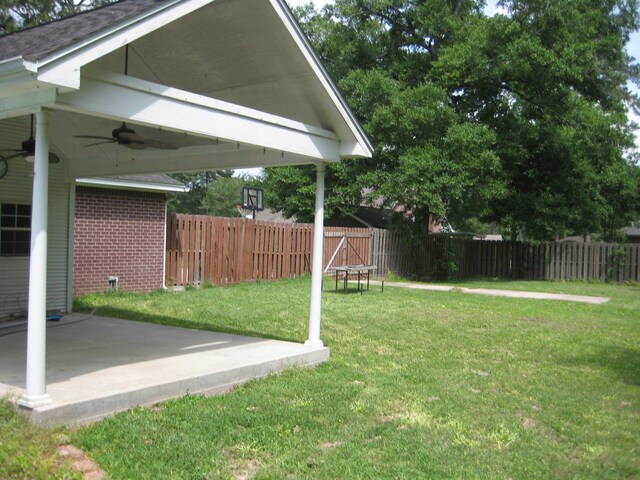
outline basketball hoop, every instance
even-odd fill
[[[263,189],[248,186],[244,186],[242,189],[242,202],[240,206],[242,209],[251,212],[251,218],[255,219],[255,212],[264,210],[263,197]]]

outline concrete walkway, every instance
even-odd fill
[[[148,405],[190,393],[213,394],[224,392],[250,379],[264,376],[291,366],[314,366],[329,359],[329,349],[322,347],[310,347],[299,343],[197,330],[71,313],[58,323],[49,322],[47,330],[47,391],[53,400],[53,404],[26,411],[34,422],[43,424],[87,422],[138,405]],[[13,334],[10,329],[0,329],[0,395],[13,394],[18,398],[24,393],[26,337],[23,327],[17,327]]]
[[[405,282],[385,282],[383,286],[405,288],[422,290],[441,291],[454,291],[463,293],[492,296],[549,300],[565,301],[592,304],[602,304],[607,302],[611,299],[607,297],[584,296],[580,295],[560,294],[526,291],[504,290],[494,289],[474,288],[440,285],[425,284]],[[381,281],[371,281],[370,285],[380,285]]]

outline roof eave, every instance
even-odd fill
[[[32,61],[28,60],[21,56],[17,56],[9,59],[1,60],[0,63],[0,78],[7,76],[19,74],[27,72],[33,73],[37,72],[37,62]]]
[[[158,183],[142,182],[138,181],[108,178],[76,178],[76,184],[82,186],[90,186],[104,188],[108,188],[132,190],[156,192],[179,193],[189,192],[190,191],[188,187],[184,185],[171,185]]]

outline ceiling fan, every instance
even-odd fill
[[[125,147],[139,150],[148,148],[152,148],[170,150],[176,150],[178,147],[172,144],[158,140],[145,138],[137,133],[132,129],[128,127],[124,121],[121,126],[112,131],[112,137],[88,135],[75,135],[74,138],[81,138],[101,140],[101,141],[85,145],[85,147],[111,143],[116,143]]]
[[[31,113],[31,118],[30,137],[21,144],[22,149],[4,149],[0,151],[3,152],[9,153],[9,156],[3,158],[5,161],[22,156],[26,160],[32,162],[35,154],[35,140],[33,135],[34,123],[34,115]],[[49,163],[51,164],[60,163],[60,158],[55,154],[51,152],[49,154]]]

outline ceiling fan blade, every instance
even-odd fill
[[[178,147],[172,144],[163,141],[151,139],[145,139],[144,142],[146,145],[152,148],[170,150],[176,150],[179,148]]]
[[[137,143],[138,144],[144,143],[145,139],[140,135],[139,135],[134,132],[119,132],[118,139],[121,144]]]
[[[4,160],[10,160],[19,157],[26,157],[29,152],[25,151],[18,151],[18,153],[16,153],[7,157],[4,157]],[[54,153],[50,152],[49,154],[48,161],[51,164],[56,164],[60,162],[60,159],[58,155]]]
[[[80,138],[93,139],[97,139],[114,141],[116,140],[112,137],[108,137],[89,135],[74,135],[74,138]]]
[[[146,143],[138,142],[133,142],[129,143],[119,143],[123,146],[130,149],[138,150],[142,150],[147,148],[147,144]]]
[[[84,145],[85,148],[97,145],[112,143],[116,143],[116,141],[115,139],[111,139],[111,140],[99,142],[94,143],[86,145]]]

